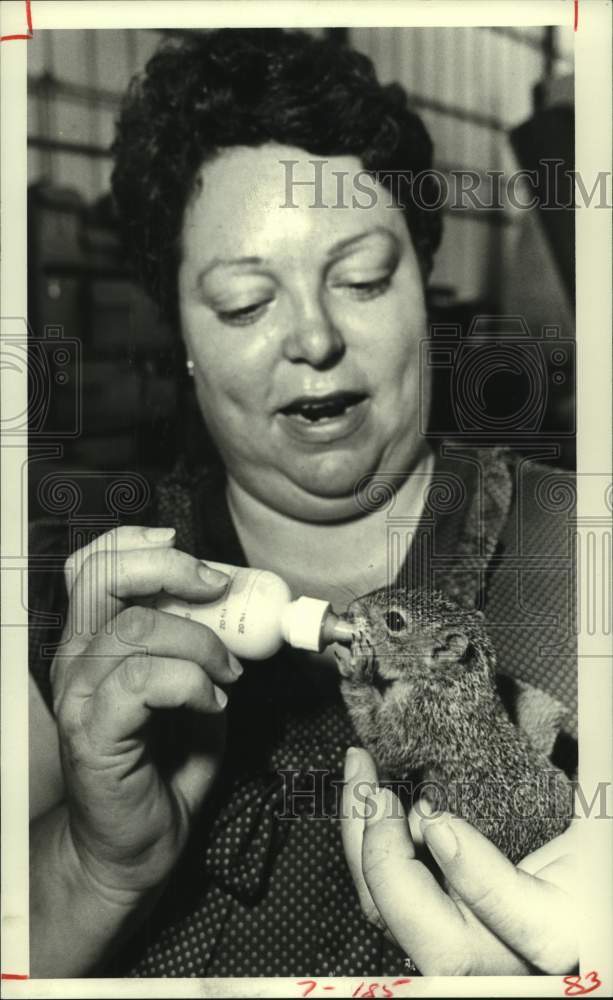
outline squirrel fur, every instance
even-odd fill
[[[349,606],[346,617],[354,625],[354,638],[350,649],[337,654],[342,679],[341,692],[354,727],[365,748],[371,752],[384,779],[394,781],[420,780],[423,795],[435,809],[446,809],[470,821],[515,863],[565,830],[572,815],[572,783],[509,717],[496,688],[496,658],[481,611],[464,610],[437,591],[382,588],[358,599]]]

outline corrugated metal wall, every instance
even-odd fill
[[[28,102],[29,180],[34,181],[43,177],[57,185],[75,187],[89,202],[108,191],[111,161],[107,151],[113,136],[115,119],[121,96],[133,74],[142,68],[160,41],[160,33],[152,30],[131,30],[36,31],[28,47],[29,98]]]
[[[350,43],[372,58],[383,82],[400,82],[427,125],[434,142],[436,166],[445,171],[458,169],[503,170],[507,174],[517,168],[507,137],[508,129],[529,117],[533,110],[533,87],[545,74],[546,37],[544,28],[443,28],[351,29]],[[511,211],[502,219],[483,212],[448,212],[445,221],[445,236],[436,260],[433,282],[453,287],[461,300],[487,299],[499,302],[504,298],[504,256],[514,249],[513,227],[520,221]],[[550,70],[555,75],[572,72],[572,58],[555,37],[555,50]]]
[[[466,168],[511,170],[514,166],[506,130],[529,116],[532,110],[532,87],[545,74],[547,28],[471,28],[383,29],[350,29],[348,42],[372,57],[383,82],[397,81],[405,87],[434,138],[437,165],[444,169]],[[107,151],[120,98],[132,74],[141,69],[159,42],[160,32],[152,30],[93,30],[85,31],[38,31],[28,46],[30,93],[28,105],[29,181],[45,178],[58,185],[74,187],[89,202],[108,191],[111,163]],[[504,297],[504,256],[513,245],[513,214],[503,224],[486,213],[447,213],[444,241],[436,261],[435,283],[451,287],[460,300],[488,299],[500,302]],[[572,71],[572,43],[556,31],[554,56],[550,56],[549,71],[555,74]]]

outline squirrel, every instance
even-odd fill
[[[354,626],[354,636],[349,649],[335,651],[341,675],[341,693],[354,727],[365,748],[371,752],[384,779],[403,782],[420,778],[424,796],[435,810],[446,809],[468,820],[515,863],[566,829],[572,815],[572,784],[564,772],[554,767],[545,753],[534,745],[526,733],[512,722],[496,687],[496,658],[482,611],[462,609],[438,591],[382,588],[351,602],[344,617]]]

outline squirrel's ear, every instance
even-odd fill
[[[462,632],[453,631],[448,633],[443,632],[440,636],[440,644],[434,649],[434,660],[460,660],[466,653],[469,647],[469,638]]]
[[[462,633],[452,633],[447,638],[447,645],[450,650],[459,657],[463,656],[467,649],[469,644],[468,637]]]

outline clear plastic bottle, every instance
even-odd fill
[[[227,574],[230,580],[223,595],[214,601],[196,605],[164,594],[156,600],[155,606],[160,610],[192,619],[211,628],[235,656],[253,660],[266,659],[278,651],[284,641],[296,648],[320,652],[332,642],[349,643],[352,636],[352,625],[333,612],[330,603],[314,598],[300,597],[293,601],[289,586],[277,575],[269,571],[232,566],[207,560],[206,564]]]

